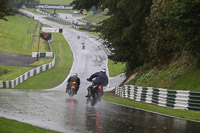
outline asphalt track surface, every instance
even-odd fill
[[[29,65],[33,63],[38,59],[30,56],[32,55],[28,55],[12,54],[4,53],[0,52],[0,65],[16,66],[31,67],[38,67],[35,65]]]
[[[56,131],[68,133],[88,133],[92,132],[107,133],[131,133],[136,132],[153,133],[157,132],[172,133],[186,133],[190,132],[192,133],[199,132],[200,128],[200,123],[183,119],[175,118],[127,107],[101,101],[94,108],[86,104],[86,88],[91,84],[85,80],[94,72],[98,71],[102,68],[107,68],[107,57],[100,44],[92,37],[86,33],[77,31],[68,26],[64,26],[44,19],[39,15],[35,15],[35,18],[45,24],[58,28],[63,28],[63,35],[68,42],[74,54],[74,62],[71,70],[70,75],[77,71],[81,80],[81,85],[78,93],[73,99],[69,99],[67,94],[65,92],[66,80],[60,85],[54,88],[43,90],[9,90],[11,89],[0,90],[0,116],[16,120]],[[120,84],[125,77],[122,75],[115,78],[110,78],[110,82],[109,87],[106,88],[105,91]],[[86,49],[82,51],[81,42],[84,38],[85,41]],[[82,39],[76,39],[79,34]]]

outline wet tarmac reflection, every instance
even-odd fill
[[[73,120],[76,124],[73,128],[75,132],[98,133],[158,133],[180,133],[198,133],[200,130],[200,123],[176,118],[169,117],[144,111],[126,107],[121,106],[103,102],[98,103],[98,105],[94,107],[92,107],[89,105],[83,105],[85,109],[85,118],[81,118],[86,121],[84,122],[85,124],[86,125],[78,126],[82,124],[80,116],[75,116],[74,112],[73,112],[76,108],[76,106],[74,106],[74,102],[72,99],[71,103],[70,108],[70,121],[69,125],[72,126]]]
[[[61,92],[57,91],[53,91],[13,90],[0,90],[0,116],[16,120],[49,129],[61,132],[68,133],[199,133],[200,129],[200,122],[188,121],[188,120],[169,117],[140,110],[136,109],[113,104],[102,101],[98,103],[94,108],[89,103],[87,106],[85,95],[83,94],[76,95],[73,99],[68,99],[66,93]]]

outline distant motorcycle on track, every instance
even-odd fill
[[[85,41],[83,39],[82,44],[82,49],[85,49]]]
[[[82,45],[82,49],[84,50],[85,49],[85,45],[83,43]]]

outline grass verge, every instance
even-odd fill
[[[0,132],[5,133],[58,133],[58,132],[50,130],[49,130],[42,128],[34,126],[29,124],[24,124],[26,123],[19,122],[15,120],[6,119],[1,117],[0,118]]]
[[[114,77],[124,72],[125,70],[125,65],[127,64],[123,63],[119,63],[121,62],[115,63],[114,61],[110,60],[108,62],[109,75],[110,77]]]
[[[28,71],[33,69],[33,67],[24,67],[10,66],[0,65],[0,81],[5,81],[12,80],[20,76]]]
[[[174,61],[170,64],[161,68],[155,67],[149,70],[144,71],[140,73],[132,80],[127,84],[133,84],[139,86],[150,87],[161,88],[177,90],[196,91],[200,91],[200,66],[199,68],[198,63],[196,60],[186,59],[189,57],[184,56],[182,58],[181,56],[178,60]]]
[[[40,4],[50,4],[63,5],[68,5],[74,0],[40,0]]]
[[[159,113],[166,115],[182,118],[192,120],[200,121],[200,111],[184,110],[173,109],[169,108],[159,107],[160,106],[145,103],[134,101],[130,99],[124,98],[122,98],[118,96],[111,92],[105,92],[102,98],[105,101],[111,102],[132,107],[149,111],[151,111]]]
[[[74,11],[81,12],[78,10],[56,10],[56,16],[59,16],[59,13],[63,13],[70,14],[75,17],[87,17],[85,15],[75,14],[74,15]],[[82,12],[88,15],[87,16],[94,14],[93,13],[92,11],[88,11],[88,12],[85,10]],[[49,9],[47,10],[51,13],[54,13],[54,10],[53,9]]]
[[[105,16],[103,12],[95,15],[89,15],[83,19],[90,21],[94,23],[98,23],[101,22],[106,19],[110,17],[111,16],[106,15]]]
[[[36,21],[33,21],[32,19],[16,16],[9,16],[11,17],[7,17],[8,21],[0,20],[0,30],[1,28],[0,35],[0,52],[4,52],[14,54],[31,54],[30,46],[31,46],[32,39],[32,35],[33,34],[28,34],[28,30],[29,31],[32,33],[33,33],[33,29],[34,31]]]
[[[47,17],[43,17],[43,18],[57,23],[63,25],[68,25],[70,24],[66,24],[55,20]]]
[[[8,18],[7,16],[8,21],[0,20],[0,52],[3,52],[13,54],[22,54],[31,55],[31,52],[36,52],[38,48],[38,41],[39,29],[40,25],[38,25],[35,39],[32,44],[34,30],[38,22],[32,19],[24,17],[16,16],[9,16]],[[41,39],[40,44],[40,52],[45,52],[49,51],[48,46],[48,45],[45,41]]]
[[[29,79],[22,84],[18,85],[20,86],[15,87],[15,89],[47,89],[52,88],[60,84],[64,81],[70,70],[73,62],[73,55],[71,50],[70,47],[61,33],[54,33],[53,36],[53,41],[51,44],[52,49],[55,54],[56,60],[56,64],[54,68],[43,72]]]
[[[35,14],[43,15],[45,15],[41,13],[36,11],[36,9],[30,8],[24,8],[22,9],[30,12],[31,12]]]
[[[22,54],[31,55],[32,52],[36,52],[38,48],[39,33],[40,23],[32,19],[20,16],[10,16],[6,18],[8,19],[8,21],[0,20],[0,29],[1,27],[0,34],[0,52],[2,52],[12,54]],[[0,65],[0,81],[11,80],[12,80],[34,68],[27,67],[24,67],[8,66]],[[48,43],[44,40],[40,38],[40,44],[39,46],[40,52],[49,52],[49,50]],[[50,60],[48,59],[42,59],[38,61],[31,65],[42,65],[50,62]],[[37,23],[39,24],[36,31],[36,35],[34,41],[33,40],[33,34]]]

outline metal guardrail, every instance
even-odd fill
[[[18,10],[19,14],[30,18],[34,19],[34,16],[31,15],[22,10]]]
[[[153,104],[164,107],[168,107],[176,109],[196,110],[200,110],[200,92],[194,91],[190,91],[174,90],[170,90],[159,88],[147,87],[143,87],[131,85],[126,85],[123,87],[116,87],[115,90],[115,94],[120,95],[118,96],[123,97],[135,100],[135,101],[139,101],[147,103]]]
[[[65,24],[71,25],[73,23],[71,21],[67,21],[61,18],[57,17],[50,16],[48,15],[47,17],[56,21],[58,21]]]

